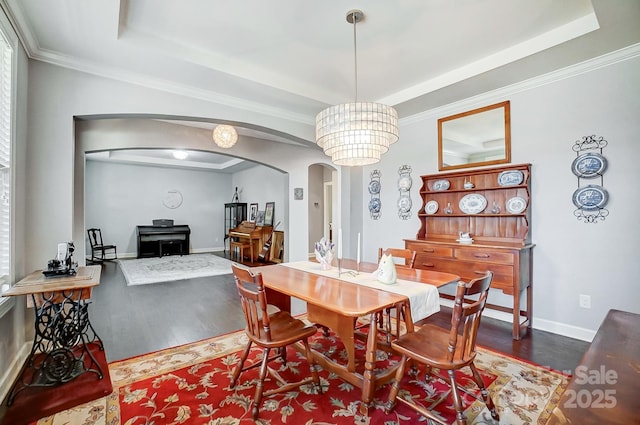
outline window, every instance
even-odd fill
[[[11,201],[12,175],[12,154],[11,150],[13,134],[12,128],[13,118],[13,85],[13,60],[14,50],[0,27],[0,291],[6,291],[11,283],[12,268],[11,263],[11,242],[12,238]],[[8,300],[5,298],[0,298],[0,306]]]

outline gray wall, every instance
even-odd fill
[[[87,228],[96,227],[101,228],[106,243],[112,243],[117,245],[119,256],[136,256],[136,225],[151,225],[153,219],[160,218],[173,219],[176,224],[188,224],[191,230],[191,252],[199,252],[223,249],[224,224],[224,203],[229,202],[228,195],[231,185],[231,175],[209,171],[113,163],[98,161],[87,161],[86,169],[85,212],[85,224]],[[183,199],[182,205],[174,210],[163,206],[162,199],[168,190],[177,190],[181,192]]]
[[[391,147],[380,163],[363,169],[365,177],[373,168],[382,170],[382,218],[375,222],[363,211],[365,259],[374,260],[376,246],[402,246],[404,238],[415,238],[419,225],[417,214],[422,205],[419,176],[437,172],[437,118],[509,99],[511,104],[512,163],[532,163],[531,230],[534,244],[533,295],[534,327],[590,340],[609,309],[618,309],[640,313],[640,287],[637,283],[640,266],[637,246],[640,230],[636,217],[640,204],[636,186],[640,153],[640,45],[632,52],[602,58],[590,67],[582,66],[482,96],[404,121],[401,130],[401,141]],[[610,144],[602,151],[610,164],[604,176],[604,186],[611,196],[607,208],[611,212],[604,222],[587,224],[576,219],[571,196],[579,184],[570,167],[577,154],[572,150],[573,144],[585,135],[604,136]],[[414,185],[411,189],[414,215],[405,222],[397,217],[397,169],[404,164],[412,165]],[[579,294],[591,295],[592,309],[579,308]],[[504,304],[512,299],[492,290],[491,301]],[[581,185],[600,182],[583,180]],[[363,202],[368,202],[369,196],[365,191]]]
[[[279,222],[278,230],[283,230],[289,228],[288,212],[289,204],[287,188],[288,188],[288,175],[278,170],[263,166],[257,166],[233,174],[231,180],[230,190],[228,190],[225,202],[231,202],[233,191],[238,187],[240,202],[247,203],[247,214],[249,214],[250,203],[258,203],[258,211],[264,211],[267,202],[274,202],[274,226]]]

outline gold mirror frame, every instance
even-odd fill
[[[438,166],[440,171],[507,163],[511,163],[510,108],[510,102],[507,101],[442,118],[438,120]]]

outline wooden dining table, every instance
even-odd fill
[[[393,377],[397,366],[376,372],[376,351],[382,342],[378,337],[378,326],[369,326],[366,336],[366,342],[364,372],[361,374],[356,371],[355,341],[358,333],[354,327],[356,318],[369,316],[371,323],[375,323],[375,314],[389,308],[396,308],[398,312],[397,317],[404,320],[407,332],[413,332],[414,328],[409,299],[406,295],[352,283],[340,278],[336,267],[335,277],[329,277],[290,267],[285,264],[279,264],[252,268],[253,273],[261,273],[267,294],[268,303],[286,311],[291,311],[291,298],[297,298],[307,303],[308,321],[330,329],[341,339],[347,354],[346,364],[340,364],[319,351],[313,349],[314,360],[324,368],[335,373],[347,382],[362,389],[362,400],[367,407],[372,400],[376,388],[390,381]],[[397,269],[399,279],[423,283],[440,287],[459,280],[459,276],[453,274],[417,269]],[[360,263],[359,269],[360,273],[370,273],[377,269],[377,263]],[[342,260],[341,269],[348,270],[357,270],[356,262],[352,260]]]

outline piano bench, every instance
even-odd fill
[[[159,248],[159,256],[161,257],[167,255],[171,255],[177,253],[183,256],[183,250],[182,241],[174,239],[172,240],[158,240]],[[175,250],[174,246],[178,246],[178,251]]]
[[[238,257],[241,263],[244,258],[244,251],[245,249],[249,250],[251,262],[253,263],[254,259],[253,254],[252,244],[239,241],[230,241],[230,250],[231,258],[235,258],[233,257],[236,256],[236,252],[238,252]]]

